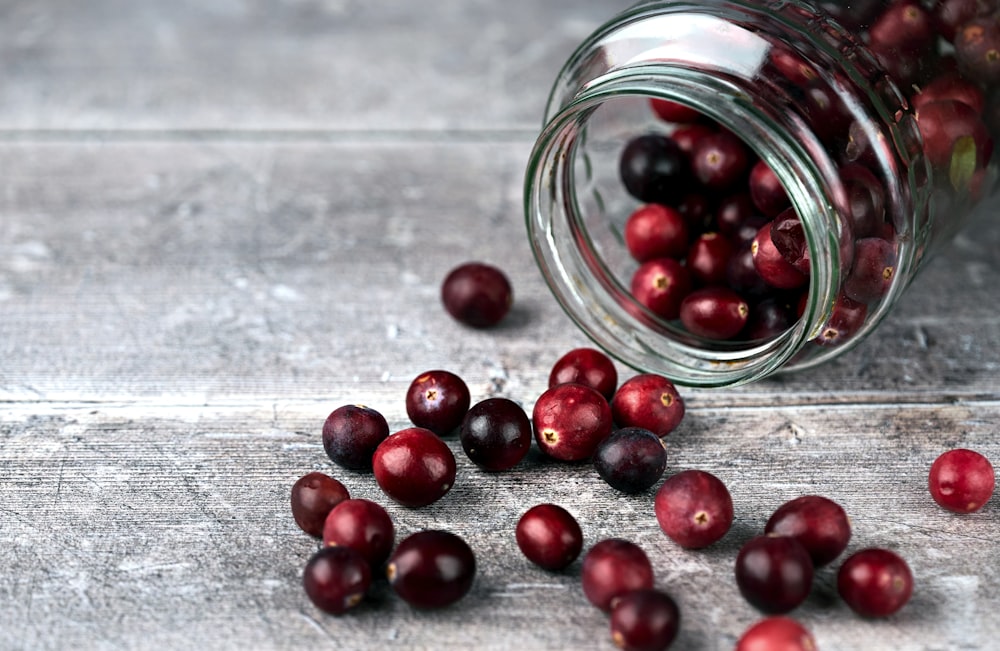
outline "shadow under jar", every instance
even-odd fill
[[[564,310],[596,343],[628,365],[695,387],[744,384],[778,371],[806,368],[841,354],[866,336],[885,315],[926,260],[978,214],[1000,211],[997,155],[992,144],[1000,133],[1000,0],[960,3],[943,0],[875,0],[809,5],[799,1],[702,0],[641,2],[592,33],[568,60],[553,86],[542,129],[525,174],[525,208],[529,237],[540,269]],[[656,238],[647,215],[640,230],[628,218],[650,204],[664,205],[684,215],[697,255],[674,256],[685,269],[663,274],[656,290],[680,286],[692,297],[668,314],[656,312],[632,283],[637,270],[650,261],[637,259],[629,245],[636,237]],[[714,257],[705,253],[705,237],[729,239]],[[723,264],[729,273],[702,273]]]

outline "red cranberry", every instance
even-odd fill
[[[786,616],[771,616],[759,621],[746,630],[738,640],[735,651],[816,651],[817,647],[815,639],[809,630],[793,619]]]
[[[936,35],[931,15],[915,0],[899,0],[889,4],[870,27],[868,33],[870,44],[881,52],[891,52],[898,56],[905,56],[909,54],[921,54],[930,48]]]
[[[633,427],[618,429],[598,445],[594,457],[595,468],[599,476],[612,487],[622,492],[632,494],[641,492],[652,486],[661,478],[666,467],[666,451],[659,436],[646,429]]]
[[[461,423],[471,403],[470,392],[465,382],[456,374],[443,370],[431,370],[421,374],[412,381],[407,391],[405,402],[407,414],[414,425],[430,430],[439,435],[444,435],[454,431]]]
[[[730,188],[744,178],[750,163],[750,156],[744,143],[729,131],[721,131],[710,135],[700,138],[691,154],[691,165],[695,176],[704,186],[716,190]]]
[[[626,221],[624,229],[625,244],[632,257],[639,263],[658,258],[682,258],[688,249],[689,236],[688,223],[680,212],[670,207],[657,204],[647,204],[635,210]]]
[[[683,104],[676,102],[659,98],[649,98],[650,105],[655,114],[661,119],[668,122],[677,123],[688,123],[697,121],[701,116],[700,112]]]
[[[626,144],[619,161],[619,174],[625,188],[630,195],[643,202],[669,205],[687,189],[689,174],[687,158],[672,139],[658,134],[646,134],[635,138]]]
[[[454,456],[449,447],[432,431],[417,426],[396,432],[380,444],[373,457],[375,479],[382,491],[396,502],[409,507],[421,507],[432,503],[443,497],[451,488],[456,478],[456,464]]]
[[[670,477],[662,484],[655,497],[655,514],[659,525],[666,535],[682,547],[690,549],[704,548],[721,539],[731,527],[734,516],[733,503],[729,492],[723,482],[708,472],[697,470],[685,470]]]
[[[664,592],[653,589],[644,589],[627,592],[616,599],[612,607],[610,621],[612,639],[617,647],[625,651],[659,651],[668,649],[675,639],[680,627],[680,612],[674,600]]]
[[[323,545],[328,546],[341,546],[356,549],[373,568],[379,566],[389,557],[395,538],[395,529],[389,514],[381,505],[366,499],[348,499],[337,505],[326,518],[323,530]]]
[[[701,235],[692,243],[688,251],[686,261],[688,270],[693,282],[702,285],[720,285],[725,283],[727,267],[730,259],[735,252],[732,243],[726,238],[715,232],[709,232]]]
[[[315,553],[308,562],[303,573],[303,588],[310,599],[319,609],[332,614],[341,614],[360,603],[371,584],[371,571],[368,563],[358,551],[347,547],[324,547]]]
[[[611,410],[607,400],[595,390],[579,384],[562,384],[547,390],[536,401],[532,416],[535,438],[541,450],[550,457],[565,461],[580,461],[590,458],[599,443],[610,434],[612,427]]]
[[[830,317],[824,325],[816,342],[824,346],[836,346],[846,343],[858,333],[864,325],[867,314],[867,308],[866,304],[855,301],[842,294],[835,301]]]
[[[749,317],[749,306],[739,294],[725,287],[707,287],[691,293],[682,301],[680,311],[680,320],[690,333],[707,339],[726,340],[736,336],[745,326]]]
[[[468,411],[460,430],[460,441],[467,456],[478,466],[488,471],[503,471],[516,466],[527,454],[531,446],[532,436],[531,423],[526,413],[517,403],[505,398],[496,397],[487,399],[476,404]]]
[[[763,612],[776,614],[789,612],[803,602],[810,592],[814,570],[809,554],[801,544],[793,538],[785,536],[764,535],[753,538],[742,546],[738,554],[735,567],[736,580],[740,592],[747,601]]]
[[[798,54],[783,45],[773,45],[768,54],[770,64],[796,87],[803,88],[817,80],[819,76],[815,69]]]
[[[862,238],[874,235],[884,219],[884,191],[876,176],[866,167],[857,163],[844,166],[839,172],[846,192],[850,211],[851,230],[855,238]]]
[[[594,389],[610,400],[614,395],[618,382],[617,370],[612,360],[603,352],[590,348],[578,348],[565,353],[554,365],[549,376],[548,387],[551,388],[559,384],[572,383],[581,384]]]
[[[939,76],[921,88],[919,92],[912,99],[912,105],[917,109],[924,105],[935,101],[948,100],[955,100],[960,101],[970,106],[979,114],[983,113],[985,106],[985,95],[980,87],[976,84],[956,73],[947,73]]]
[[[371,470],[371,462],[375,449],[389,434],[389,427],[384,417],[378,412],[365,406],[355,405],[345,405],[331,412],[325,421],[322,430],[322,438],[325,451],[333,462],[348,469],[361,472]]]
[[[508,314],[513,302],[513,294],[511,285],[507,277],[500,269],[484,263],[470,262],[461,265],[450,271],[443,282],[441,290],[441,298],[447,312],[460,323],[477,328],[488,328],[496,325]]]
[[[473,552],[467,543],[456,534],[441,530],[423,530],[410,535],[401,542],[390,557],[386,572],[390,584],[396,594],[412,606],[425,609],[434,609],[448,606],[463,597],[471,588],[476,574],[476,560]]]
[[[883,296],[891,286],[895,276],[896,262],[895,246],[886,240],[876,237],[858,239],[855,244],[854,265],[843,284],[843,291],[849,298],[861,302],[870,302]]]
[[[961,448],[948,451],[940,455],[932,464],[929,474],[929,489],[934,501],[947,510],[959,513],[970,513],[980,510],[993,494],[995,486],[995,476],[993,466],[987,458],[978,452]]]
[[[985,13],[989,10],[989,0],[937,0],[934,6],[932,16],[936,30],[944,39],[950,42],[954,41],[959,28],[969,22],[974,18]]]
[[[636,544],[626,540],[615,538],[609,538],[601,541],[592,546],[583,559],[581,574],[582,587],[586,598],[594,605],[604,611],[609,611],[615,598],[633,590],[652,588],[654,581],[653,568],[645,552]]]
[[[653,313],[667,320],[675,319],[679,316],[680,305],[685,296],[691,291],[691,282],[688,270],[677,260],[670,258],[662,258],[642,263],[632,276],[630,289],[634,298]]]
[[[336,505],[345,500],[349,499],[349,493],[342,483],[320,472],[311,472],[298,479],[294,484],[291,491],[291,509],[293,517],[300,528],[310,535],[318,538],[322,537],[323,525],[327,515]]]
[[[639,374],[625,381],[615,394],[610,404],[614,422],[620,427],[637,427],[649,430],[660,437],[666,436],[677,427],[683,418],[685,411],[684,402],[675,386],[668,378],[655,374]]]
[[[924,104],[916,113],[917,124],[923,140],[924,152],[932,166],[950,175],[953,165],[978,169],[984,168],[992,155],[993,143],[984,123],[974,109],[963,102],[955,100],[943,100]]]
[[[845,560],[838,573],[837,580],[838,592],[850,608],[860,615],[866,617],[884,617],[895,613],[907,603],[913,591],[913,577],[909,567],[903,559],[893,552],[885,549],[869,548],[857,552]]]
[[[685,124],[678,127],[672,132],[670,138],[685,156],[690,158],[700,140],[705,137],[715,134],[716,130],[706,124],[695,123],[691,124]]]
[[[811,128],[823,142],[841,143],[849,131],[852,120],[852,115],[834,89],[824,81],[816,79],[803,89],[802,109]]]
[[[783,289],[792,289],[800,287],[806,284],[808,277],[785,258],[775,244],[772,235],[772,226],[775,222],[770,222],[761,228],[751,244],[751,251],[756,269],[765,282],[776,288]],[[805,264],[801,257],[797,259],[801,265]]]
[[[523,514],[517,524],[515,533],[517,544],[523,555],[536,565],[548,570],[560,570],[571,564],[579,555],[582,550],[583,542],[582,530],[576,519],[562,507],[554,504],[538,504]]]
[[[790,205],[789,198],[784,187],[770,166],[765,161],[761,160],[752,167],[749,178],[749,190],[754,205],[765,215],[773,218]]]
[[[825,497],[808,494],[785,503],[772,514],[765,527],[765,533],[791,537],[798,541],[805,549],[812,560],[814,567],[820,567],[830,563],[846,549],[851,536],[850,523],[844,510],[839,504]]]
[[[959,28],[954,41],[955,55],[961,70],[972,79],[988,86],[1000,84],[1000,20],[995,15],[972,19]]]
[[[791,209],[786,209],[773,220],[769,232],[772,243],[784,259],[803,275],[809,275],[811,268],[811,260],[803,226],[796,212]]]

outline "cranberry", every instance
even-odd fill
[[[688,232],[700,232],[705,229],[710,222],[713,206],[707,197],[701,192],[689,192],[679,199],[674,206],[677,211],[683,218],[688,227]]]
[[[891,286],[895,276],[896,256],[895,246],[890,242],[878,237],[858,239],[855,244],[854,265],[843,284],[843,291],[849,298],[861,302],[870,302],[883,296]]]
[[[993,143],[984,123],[974,109],[963,102],[956,100],[942,100],[925,104],[916,111],[917,126],[923,139],[924,153],[932,166],[950,175],[953,165],[963,168],[981,169],[986,166],[992,153]]]
[[[651,431],[659,437],[666,436],[677,427],[683,418],[685,411],[684,402],[675,386],[668,378],[655,374],[639,374],[625,381],[615,394],[610,404],[614,422],[620,427],[640,427]]]
[[[730,339],[739,333],[747,323],[749,316],[749,306],[741,296],[732,290],[724,287],[707,287],[690,293],[681,303],[680,318],[684,326],[693,334],[707,339],[720,340]]]
[[[824,142],[831,142],[840,143],[849,132],[852,116],[835,90],[828,84],[818,78],[802,89],[803,97],[801,106],[809,125]]]
[[[553,504],[537,504],[522,515],[517,524],[515,533],[517,544],[523,555],[536,565],[548,570],[561,570],[571,564],[579,555],[582,550],[583,542],[582,530],[576,519],[563,507]]]
[[[576,348],[563,355],[554,365],[549,376],[548,387],[551,388],[559,384],[572,383],[581,384],[594,389],[610,400],[614,394],[618,383],[618,377],[616,368],[612,360],[603,352],[590,348]]]
[[[533,409],[533,422],[535,437],[540,449],[548,456],[562,461],[580,461],[590,458],[599,443],[610,434],[612,427],[612,412],[607,400],[595,390],[579,384],[561,384],[545,391],[538,399]]]
[[[871,21],[884,6],[885,0],[854,0],[849,3],[842,0],[821,0],[820,5],[827,14],[835,19],[846,28],[852,30],[861,30],[869,25]]]
[[[590,548],[583,559],[581,573],[582,588],[586,597],[593,605],[605,611],[609,611],[615,598],[633,590],[652,588],[654,581],[653,568],[645,552],[635,543],[623,539],[611,538],[600,541]]]
[[[691,282],[688,270],[677,260],[670,258],[662,258],[642,263],[634,273],[631,280],[631,293],[636,300],[656,315],[668,320],[676,319],[679,315],[681,302],[691,289]]]
[[[661,478],[666,467],[666,451],[660,438],[648,429],[629,427],[616,430],[597,447],[594,457],[595,468],[599,476],[612,487],[622,492],[632,494],[641,492],[652,486]]]
[[[777,44],[772,46],[768,54],[770,63],[778,72],[795,86],[801,88],[806,87],[818,78],[818,72],[798,54],[786,47]]]
[[[785,536],[764,535],[756,537],[745,543],[738,553],[735,566],[735,576],[740,592],[746,600],[761,611],[776,614],[790,611],[802,603],[810,592],[814,571],[812,562],[806,549],[794,538]]]
[[[350,547],[360,552],[367,562],[374,567],[380,566],[389,556],[395,539],[395,529],[389,514],[381,505],[366,499],[348,499],[337,505],[326,518],[323,530],[323,545],[328,546],[337,546]]]
[[[816,651],[817,647],[815,639],[809,630],[795,620],[785,616],[771,616],[759,621],[746,630],[737,642],[735,651]]]
[[[955,55],[961,70],[972,79],[988,86],[1000,84],[1000,20],[995,15],[972,19],[959,28],[954,41]]]
[[[371,462],[375,449],[389,434],[389,427],[384,417],[373,409],[358,405],[345,405],[332,411],[325,421],[322,430],[322,438],[325,451],[333,462],[348,469],[361,472],[371,470]]]
[[[976,84],[956,73],[948,73],[939,76],[921,88],[912,100],[913,107],[917,109],[924,105],[935,101],[948,100],[955,100],[960,101],[970,106],[979,114],[983,113],[985,106],[985,95],[980,87]]]
[[[751,251],[756,269],[765,282],[776,288],[783,289],[792,289],[800,287],[806,284],[808,277],[785,258],[775,244],[772,235],[772,225],[776,222],[770,222],[761,228],[751,244]],[[799,257],[800,265],[806,264]]]
[[[844,510],[839,504],[825,497],[813,495],[807,495],[792,500],[782,505],[771,515],[765,527],[765,533],[791,537],[798,541],[806,550],[816,568],[829,564],[846,549],[851,536],[850,523]]]
[[[789,206],[790,201],[784,187],[770,166],[764,161],[760,159],[751,169],[749,179],[749,190],[754,205],[765,215],[773,218]]]
[[[670,138],[685,156],[689,158],[694,151],[697,144],[703,138],[715,134],[716,130],[706,124],[696,123],[691,124],[685,124],[678,127],[672,132]]]
[[[476,560],[473,552],[467,543],[456,534],[442,530],[424,530],[412,534],[402,541],[390,557],[386,572],[390,585],[399,596],[412,606],[427,609],[441,608],[451,604],[463,597],[471,588],[476,574]]]
[[[414,425],[430,430],[439,435],[449,434],[459,426],[469,408],[471,400],[469,388],[460,377],[448,371],[442,370],[431,370],[421,374],[412,381],[406,393],[405,405],[408,416]]]
[[[469,262],[458,266],[450,271],[443,282],[441,290],[441,298],[446,311],[456,320],[466,325],[477,328],[488,328],[496,325],[508,314],[513,302],[513,294],[510,282],[501,270],[491,265],[475,262]]]
[[[716,190],[730,188],[744,178],[750,163],[750,156],[744,143],[729,131],[719,131],[719,132],[700,138],[691,153],[691,165],[695,176],[704,186]]]
[[[448,492],[454,483],[456,474],[456,464],[454,456],[449,447],[432,431],[417,426],[396,432],[380,444],[373,457],[375,480],[384,493],[400,504],[411,507],[425,506],[438,500]]]
[[[308,562],[303,572],[303,588],[310,599],[319,609],[332,614],[341,614],[360,603],[370,586],[372,577],[369,565],[360,553],[349,547],[324,547],[315,553]]]
[[[467,456],[478,466],[488,471],[503,471],[516,466],[527,454],[531,446],[532,436],[531,422],[522,408],[514,402],[505,398],[497,397],[487,399],[476,404],[468,411],[460,430],[460,441]]]
[[[687,123],[694,122],[701,117],[701,113],[697,110],[680,103],[659,98],[649,98],[650,105],[655,114],[661,119],[668,122],[677,123]]]
[[[715,232],[709,232],[701,235],[692,243],[688,251],[686,261],[688,270],[693,282],[702,285],[719,285],[725,283],[728,263],[734,252],[733,244],[726,238]]]
[[[654,504],[656,519],[663,532],[681,547],[695,549],[707,547],[722,538],[731,527],[734,516],[733,504],[729,491],[720,479],[708,472],[697,470],[685,470],[670,477],[661,486],[656,495]]]
[[[852,610],[865,617],[884,617],[895,613],[905,605],[911,596],[913,588],[913,577],[909,567],[904,560],[892,551],[876,548],[869,548],[857,552],[845,560],[838,573],[837,580],[838,593]]]
[[[688,249],[689,236],[688,223],[680,212],[670,207],[657,204],[647,204],[635,210],[626,221],[624,229],[625,244],[632,257],[639,262],[665,257],[672,258],[682,258]]]
[[[726,268],[726,284],[732,289],[744,297],[760,297],[771,293],[772,289],[760,276],[753,261],[753,257],[750,245],[746,245],[739,249],[730,259]],[[754,318],[755,308],[751,313],[751,322]]]
[[[687,158],[675,142],[670,138],[657,134],[646,134],[635,138],[626,144],[619,161],[619,174],[626,189],[634,198],[647,203],[659,203],[669,205],[687,189],[689,174]]]
[[[870,27],[868,33],[870,44],[881,52],[893,53],[896,57],[910,55],[921,54],[931,48],[936,34],[931,14],[915,0],[899,0],[889,4]]]
[[[342,483],[321,472],[311,472],[298,479],[294,484],[291,491],[291,510],[295,521],[300,528],[310,535],[318,538],[322,536],[323,524],[328,513],[339,503],[349,498],[349,493]]]
[[[830,316],[824,325],[816,342],[824,346],[837,346],[847,342],[863,328],[867,314],[867,308],[866,304],[855,301],[840,293],[835,301]]]
[[[980,510],[992,495],[995,487],[995,476],[993,467],[989,460],[981,454],[972,450],[959,448],[948,451],[940,455],[931,466],[929,474],[929,488],[932,498],[943,508],[958,513],[970,513]]]
[[[936,30],[947,41],[954,41],[959,28],[967,23],[985,11],[988,7],[988,0],[937,0],[934,7],[932,16]]]
[[[850,212],[851,230],[855,238],[862,238],[874,235],[884,219],[884,190],[875,175],[866,167],[860,164],[855,163],[844,166],[840,171],[840,176],[843,182],[848,201],[848,205]]]
[[[750,194],[746,192],[738,192],[729,195],[720,200],[716,209],[715,216],[716,227],[721,234],[730,239],[735,239],[741,226],[749,221],[756,213]]]
[[[742,334],[743,338],[750,340],[767,340],[780,335],[793,326],[797,319],[796,302],[773,296],[762,300],[756,304],[751,312],[751,316]]]
[[[674,600],[664,592],[653,589],[642,589],[627,592],[616,599],[612,607],[610,621],[612,639],[617,646],[624,651],[659,651],[668,649],[675,639],[680,627],[680,612]]]
[[[811,270],[811,260],[803,226],[796,212],[792,209],[787,209],[777,216],[772,222],[769,232],[771,241],[785,260],[803,275],[808,275]]]

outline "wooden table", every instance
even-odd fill
[[[659,586],[675,596],[684,614],[678,649],[726,649],[760,615],[739,596],[732,574],[736,551],[784,500],[820,493],[841,502],[854,522],[850,550],[883,545],[904,555],[916,576],[916,594],[905,610],[881,622],[858,619],[835,595],[835,567],[819,571],[812,597],[793,614],[813,630],[822,649],[997,649],[1000,636],[1000,498],[972,516],[953,516],[934,505],[925,487],[928,468],[939,452],[969,446],[1000,462],[999,222],[985,223],[940,254],[877,333],[851,354],[815,370],[730,390],[685,390],[689,414],[670,440],[668,473],[695,466],[718,474],[733,492],[737,522],[722,542],[703,552],[682,551],[658,531],[650,494],[623,498],[586,467],[547,463],[535,452],[513,472],[493,475],[476,470],[451,438],[458,462],[457,486],[442,501],[422,509],[400,508],[381,495],[371,476],[344,472],[326,459],[319,434],[325,415],[341,404],[363,402],[383,412],[394,430],[408,425],[402,395],[421,371],[444,367],[466,378],[475,401],[499,394],[531,407],[559,355],[587,342],[553,302],[528,251],[521,206],[522,176],[552,78],[575,44],[630,0],[437,1],[366,3],[344,0],[167,2],[116,0],[10,0],[0,13],[0,649],[85,649],[611,649],[606,617],[583,600],[578,562],[562,574],[531,567],[513,543],[513,525],[524,510],[541,500],[562,503],[580,519],[588,545],[610,535],[634,540],[650,554]],[[330,472],[356,495],[385,503],[401,535],[436,526],[466,536],[480,561],[473,592],[450,609],[420,613],[403,604],[382,581],[356,613],[334,618],[315,609],[301,590],[301,571],[317,544],[296,528],[287,506],[291,483],[313,469]],[[470,258],[501,264],[515,284],[516,310],[501,328],[486,332],[466,330],[447,317],[437,301],[440,281],[451,267]]]

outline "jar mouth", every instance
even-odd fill
[[[630,367],[663,375],[683,385],[707,387],[731,386],[755,381],[785,367],[810,339],[816,338],[840,286],[840,222],[831,194],[831,178],[836,182],[836,166],[803,124],[789,130],[788,118],[751,101],[748,90],[729,80],[697,70],[659,63],[621,68],[596,79],[561,108],[553,108],[529,162],[525,188],[525,211],[530,241],[539,268],[564,312],[599,346]],[[620,269],[621,228],[608,217],[616,209],[592,182],[600,163],[592,158],[609,155],[609,147],[593,142],[594,124],[620,112],[617,105],[644,103],[652,99],[670,100],[696,110],[738,136],[774,170],[802,221],[812,263],[804,305],[797,321],[781,334],[763,341],[721,341],[702,339],[653,314],[634,298]],[[602,124],[602,129],[621,137],[636,127],[626,119],[622,125]],[[819,363],[833,351],[812,356],[803,366]]]

